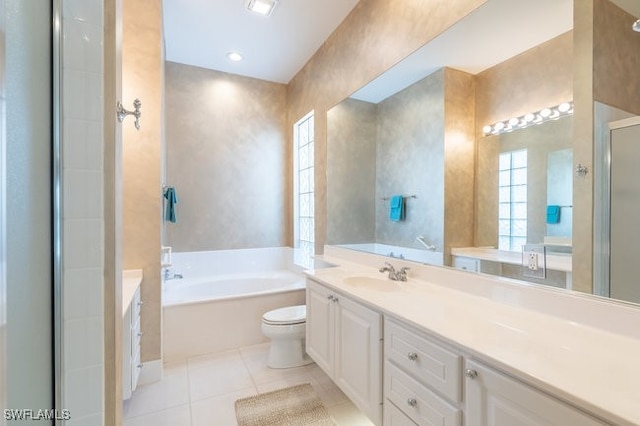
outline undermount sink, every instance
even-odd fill
[[[387,278],[366,276],[353,276],[343,279],[344,283],[351,286],[358,287],[367,288],[379,291],[386,291],[390,292],[399,290],[400,286],[398,281],[394,281]]]

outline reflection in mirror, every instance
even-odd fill
[[[475,259],[474,270],[561,287],[571,287],[572,177],[572,150],[573,116],[567,116],[557,120],[515,131],[480,138],[477,148],[478,152],[476,171],[477,175],[477,207],[476,246],[481,248],[466,248],[453,250],[457,261],[462,262],[466,259]],[[523,244],[544,244],[547,248],[547,278],[543,280],[523,276],[521,265],[522,259],[522,248]]]
[[[374,251],[380,254],[428,263],[452,265],[451,249],[474,246],[474,205],[477,120],[488,120],[502,108],[490,107],[491,95],[505,90],[511,96],[508,86],[513,78],[501,72],[494,77],[502,82],[502,87],[484,86],[478,95],[478,74],[526,51],[546,52],[536,46],[558,38],[551,48],[555,53],[554,59],[533,60],[539,62],[551,61],[564,72],[569,61],[556,59],[570,56],[565,47],[570,46],[572,21],[572,0],[542,0],[525,13],[512,5],[511,0],[491,0],[470,15],[328,112],[327,139],[327,243]],[[405,220],[398,222],[389,220],[390,198],[397,195],[416,195],[405,200]],[[526,77],[510,89],[522,89],[530,76]],[[559,101],[568,100],[562,92]],[[477,114],[478,107],[488,114]],[[522,31],[533,26],[535,31]],[[500,49],[493,48],[499,40]],[[530,25],[543,21],[545,25]]]
[[[499,135],[491,135],[480,139],[478,144],[477,179],[477,195],[478,221],[476,242],[479,247],[492,247],[504,250],[520,251],[522,244],[541,244],[549,241],[551,237],[563,237],[570,242],[572,224],[572,138],[573,118],[568,116],[561,119]],[[505,154],[524,154],[524,163],[514,162],[512,170],[504,165]],[[512,233],[524,239],[517,244],[511,245],[499,239],[513,237]],[[560,208],[556,215],[550,209],[556,206]]]

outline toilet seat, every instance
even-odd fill
[[[306,322],[306,305],[298,305],[296,306],[292,306],[276,309],[265,313],[262,317],[263,323],[269,325],[284,325],[288,326],[291,325],[302,324]]]

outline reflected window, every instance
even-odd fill
[[[294,124],[294,235],[295,246],[298,250],[296,262],[303,266],[310,266],[314,251],[315,231],[314,210],[314,117],[313,111]]]
[[[527,150],[518,150],[499,154],[499,195],[498,200],[499,204],[498,225],[498,246],[499,250],[521,251],[527,239]]]

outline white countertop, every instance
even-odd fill
[[[522,264],[522,254],[519,252],[499,250],[494,248],[476,247],[468,247],[466,248],[454,248],[450,251],[453,256],[457,256],[502,263],[520,265]],[[568,272],[572,272],[572,258],[571,254],[555,253],[551,253],[547,252],[546,257],[546,269]]]
[[[140,285],[142,281],[143,277],[143,271],[139,269],[135,270],[127,270],[123,271],[122,292],[123,301],[122,306],[122,313],[123,318],[133,298],[136,291]]]
[[[307,272],[310,277],[381,311],[386,314],[408,322],[463,349],[469,355],[486,362],[607,421],[623,425],[640,425],[640,339],[587,325],[547,313],[498,301],[503,294],[497,289],[486,292],[495,296],[480,295],[477,291],[460,291],[461,284],[456,285],[456,289],[428,281],[424,275],[447,276],[470,287],[487,284],[488,277],[476,278],[476,274],[412,264],[408,282],[377,281],[363,285],[349,284],[347,278],[357,276],[378,280],[386,278],[376,268],[335,258],[326,259],[342,266]],[[601,300],[563,294],[560,298],[567,310],[588,308],[590,303],[594,305],[592,313],[608,309]],[[620,319],[640,318],[640,309],[625,306]],[[524,286],[522,297],[538,290]],[[540,298],[552,297],[554,293],[541,290]],[[518,288],[514,285],[509,296],[517,298]]]

